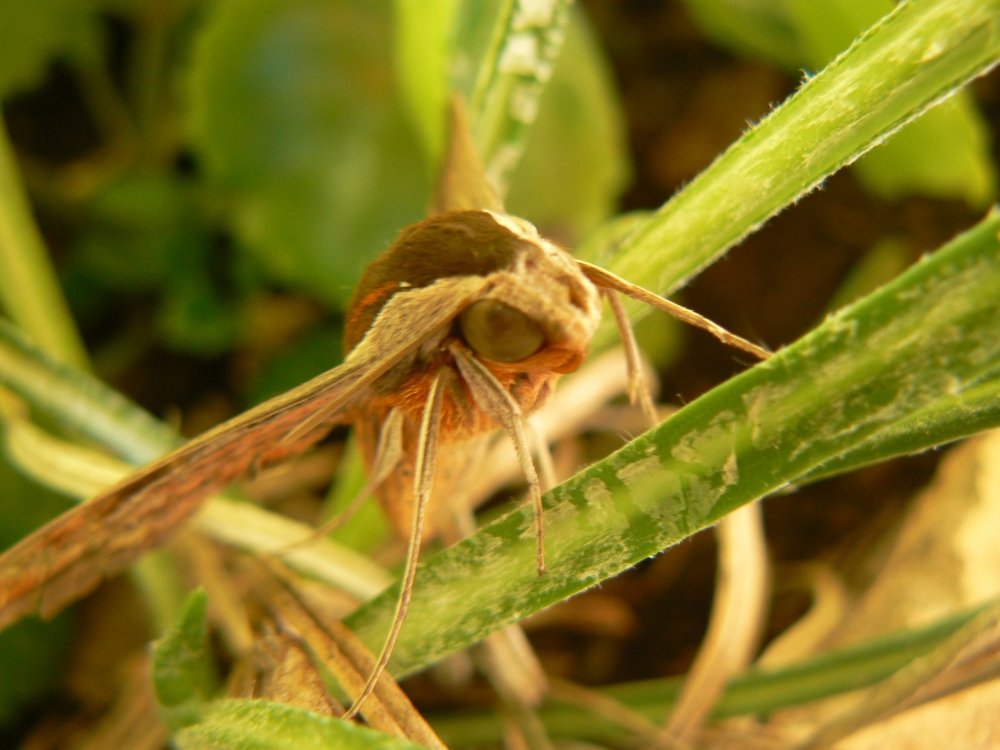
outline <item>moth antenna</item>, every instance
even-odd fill
[[[528,483],[530,501],[534,508],[537,531],[537,558],[539,575],[545,574],[543,510],[541,486],[532,458],[531,451],[526,438],[519,405],[493,374],[477,359],[459,345],[454,343],[449,346],[464,379],[469,386],[475,401],[494,421],[506,428],[515,448],[522,471]]]
[[[599,288],[613,290],[656,308],[688,324],[706,331],[714,336],[723,343],[751,354],[759,359],[764,360],[773,356],[767,350],[732,333],[705,317],[634,284],[598,266],[578,260],[577,264],[586,276]]]
[[[626,311],[617,292],[613,289],[605,287],[600,290],[608,301],[613,313],[620,335],[625,353],[628,378],[628,393],[630,401],[633,405],[638,404],[649,426],[655,426],[659,421],[650,391],[643,376],[642,367],[638,345]]]
[[[310,543],[330,533],[350,520],[397,466],[403,454],[402,435],[403,413],[394,407],[389,413],[381,429],[370,476],[364,485],[355,495],[346,508],[310,533],[299,539],[270,552],[280,556],[296,548]]]
[[[433,486],[441,415],[442,393],[442,372],[439,371],[432,382],[426,400],[419,432],[414,477],[414,490],[415,504],[403,578],[392,625],[377,663],[363,690],[344,716],[345,721],[356,716],[361,707],[374,690],[379,678],[389,662],[394,646],[407,613],[412,593],[419,554],[425,511]]]

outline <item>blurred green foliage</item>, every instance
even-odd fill
[[[361,507],[354,515],[330,534],[330,538],[353,549],[363,553],[371,551],[390,537],[392,533],[388,518],[373,495]],[[321,520],[327,521],[346,509],[366,484],[367,478],[358,442],[353,437],[347,441],[341,469],[336,482],[332,485],[321,513]]]
[[[147,340],[197,355],[216,356],[237,348],[250,337],[249,303],[268,292],[309,296],[327,307],[331,318],[318,322],[328,333],[350,295],[363,267],[426,209],[444,135],[442,112],[429,132],[412,109],[444,102],[448,58],[457,33],[450,25],[471,22],[458,3],[441,3],[436,16],[399,1],[395,19],[410,18],[394,45],[394,7],[389,0],[129,0],[79,3],[65,0],[3,0],[0,4],[0,31],[17,37],[0,61],[0,95],[20,94],[43,85],[55,61],[70,69],[101,142],[95,152],[64,168],[84,175],[71,191],[58,179],[32,183],[33,193],[73,214],[72,246],[62,266],[68,297],[85,331],[99,330],[102,345],[121,354],[137,333],[118,318],[122,299],[153,301],[153,312],[139,326]],[[629,173],[619,108],[604,61],[580,15],[572,23],[566,53],[540,109],[538,128],[513,179],[511,205],[571,242],[610,216]],[[249,385],[248,400],[255,400],[336,364],[337,348],[318,358],[316,338],[305,331],[268,353],[274,362]],[[562,192],[544,189],[555,174],[572,188]],[[417,59],[404,48],[404,39],[418,39]],[[274,376],[291,359],[295,378]],[[127,115],[123,124],[108,109]]]
[[[0,0],[0,71],[0,99],[39,84],[47,72],[50,62],[57,57],[88,63],[101,59],[104,40],[101,27],[93,4],[79,0]]]
[[[391,242],[399,228],[420,219],[429,198],[431,182],[423,171],[418,146],[395,99],[392,74],[390,6],[387,2],[327,2],[323,0],[223,0],[210,9],[196,41],[189,76],[190,121],[193,144],[210,186],[230,199],[230,226],[239,242],[259,260],[270,279],[311,292],[332,306],[346,303],[365,263]]]
[[[19,719],[20,711],[55,688],[59,680],[62,662],[68,650],[71,632],[71,616],[67,613],[47,622],[32,617],[0,633],[0,732]],[[18,473],[0,455],[0,550],[6,549],[19,539],[73,504],[70,500],[43,489]]]
[[[90,220],[82,230],[66,270],[67,292],[79,316],[84,322],[117,303],[115,296],[149,294],[159,297],[153,326],[158,337],[170,347],[199,354],[212,355],[231,349],[240,342],[241,296],[254,291],[253,281],[245,271],[246,261],[225,252],[220,235],[214,234],[201,218],[192,185],[166,173],[128,173],[94,196],[89,204]]]

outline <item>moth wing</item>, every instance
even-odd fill
[[[362,411],[369,386],[453,320],[463,308],[481,294],[485,284],[483,277],[457,277],[395,295],[386,305],[365,336],[343,364],[216,427],[127,477],[121,482],[53,520],[0,555],[0,629],[33,612],[49,617],[93,589],[104,579],[123,571],[145,550],[163,543],[195,512],[209,495],[220,490],[258,461],[271,463],[302,451],[322,437],[333,425],[351,421]],[[297,427],[318,412],[323,416],[307,432],[297,431]],[[293,431],[300,433],[295,440],[282,440]]]

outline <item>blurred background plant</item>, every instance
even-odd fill
[[[452,70],[427,41],[459,0],[86,0],[0,0],[0,309],[56,358],[89,370],[190,436],[340,362],[342,311],[364,266],[427,208],[443,140],[443,101],[449,86],[464,91],[477,106],[473,60],[491,43],[482,33],[445,39]],[[838,0],[647,0],[622,3],[587,0],[574,13],[520,159],[503,151],[503,134],[476,133],[492,175],[508,185],[507,207],[568,246],[601,247],[612,214],[655,209],[745,130],[894,6]],[[795,339],[826,313],[878,286],[976,220],[996,196],[994,137],[1000,117],[1000,81],[995,74],[976,82],[898,133],[753,237],[685,290],[684,301],[733,330],[776,347]],[[638,619],[611,625],[581,648],[578,635],[544,631],[537,638],[547,665],[593,683],[681,673],[689,663],[706,620],[714,565],[711,539],[702,536],[611,585]],[[770,553],[779,562],[823,559],[864,580],[859,561],[897,520],[910,495],[932,475],[936,458],[929,455],[869,469],[768,503]],[[93,632],[109,615],[95,606],[47,623],[30,620],[0,635],[0,737],[14,738],[82,703],[93,714],[108,701],[106,687],[94,688]],[[740,369],[729,353],[700,334],[683,332],[663,316],[651,315],[639,324],[638,338],[659,370],[667,400],[691,400]],[[71,504],[26,480],[0,459],[0,549]],[[802,595],[778,598],[769,627],[773,636],[802,612]],[[463,3],[458,29],[490,29],[476,18],[496,4]],[[322,499],[315,493],[284,508],[302,517],[316,516]],[[377,523],[367,539],[350,530],[341,537],[364,549],[381,533]],[[342,475],[329,503],[348,496],[356,478]],[[615,442],[605,435],[592,437],[594,458]],[[115,627],[142,634],[141,614]],[[25,218],[25,195],[42,234]]]

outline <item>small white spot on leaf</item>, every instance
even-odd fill
[[[518,31],[529,28],[542,28],[547,26],[552,22],[557,0],[521,0],[516,9],[513,24],[514,29]]]
[[[611,502],[613,497],[603,480],[596,477],[590,479],[583,485],[582,490],[584,497],[587,501],[589,506],[602,505]]]
[[[935,40],[926,48],[921,57],[920,61],[924,63],[928,62],[940,56],[945,50],[945,45],[939,40]]]
[[[631,489],[639,480],[644,479],[652,472],[656,472],[661,470],[661,463],[658,456],[653,455],[640,459],[629,464],[620,469],[616,472],[616,476],[627,486]]]
[[[517,84],[511,94],[510,103],[510,115],[513,119],[526,124],[531,124],[536,118],[539,105],[539,94],[537,86]]]
[[[516,33],[509,37],[500,56],[498,67],[501,72],[530,76],[536,73],[539,62],[538,40],[532,33]]]
[[[730,453],[723,467],[723,472],[724,486],[728,487],[736,484],[739,480],[739,470],[735,451]]]

